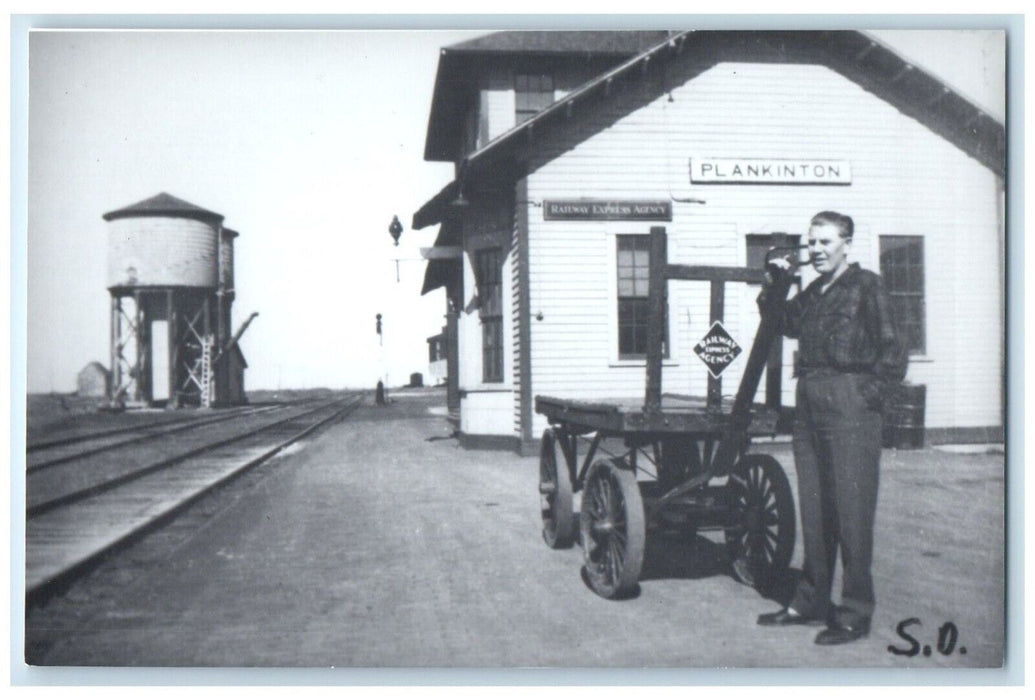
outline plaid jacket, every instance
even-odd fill
[[[853,263],[831,285],[824,294],[821,290],[821,280],[817,279],[798,295],[786,303],[781,321],[781,331],[786,336],[799,339],[799,348],[795,371],[796,377],[818,370],[830,370],[871,375],[879,381],[878,390],[903,380],[907,368],[908,358],[891,313],[891,305],[880,276]],[[766,302],[764,291],[759,303],[764,306]]]

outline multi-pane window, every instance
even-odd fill
[[[487,383],[503,382],[503,357],[502,290],[501,273],[502,257],[500,248],[491,248],[477,251],[475,257],[479,304],[479,314],[482,326],[483,381]]]
[[[647,357],[647,335],[649,308],[648,292],[650,255],[648,235],[618,235],[617,242],[618,347],[620,359],[631,359]],[[664,333],[665,347],[663,351],[667,356],[667,327]]]
[[[434,362],[445,359],[445,349],[444,336],[441,334],[428,339],[429,353],[429,362]]]
[[[880,236],[880,267],[886,290],[890,297],[896,324],[903,336],[904,343],[911,354],[923,354],[925,350],[925,316],[923,238],[919,236]]]
[[[515,123],[519,124],[527,120],[553,103],[554,99],[554,83],[551,75],[515,75]]]

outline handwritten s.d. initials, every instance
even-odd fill
[[[920,625],[921,621],[918,618],[914,617],[902,621],[897,625],[896,630],[897,634],[904,640],[910,643],[910,647],[906,649],[901,649],[889,644],[887,648],[890,653],[901,656],[914,657],[920,653],[921,646],[918,640],[911,636],[905,629],[912,625]]]

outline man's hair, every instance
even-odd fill
[[[854,220],[849,216],[832,211],[823,211],[818,213],[811,219],[810,226],[821,225],[833,225],[838,227],[841,238],[846,239],[852,238],[854,234]]]

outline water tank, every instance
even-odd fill
[[[221,250],[219,254],[219,281],[221,287],[229,292],[234,291],[234,239],[238,236],[237,232],[223,227],[221,237]]]
[[[187,287],[216,288],[220,277],[218,247],[222,216],[164,193],[104,215],[104,219],[109,222],[107,283],[109,288],[130,287]]]

